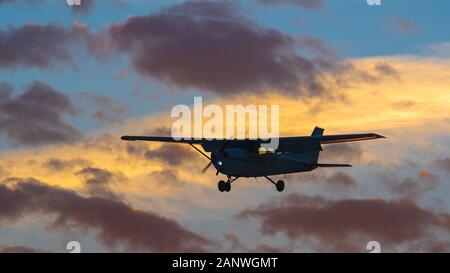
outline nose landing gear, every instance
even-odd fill
[[[225,192],[223,191],[229,192],[231,189],[231,185],[229,183],[222,180],[221,179],[218,183],[218,188],[220,192]]]
[[[276,182],[275,182],[270,178],[267,176],[264,177],[269,180],[269,181],[275,185],[278,192],[282,192],[284,190],[285,186],[285,184],[283,180],[279,180]]]

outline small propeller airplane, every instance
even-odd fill
[[[205,173],[212,164],[217,171],[216,175],[221,173],[227,176],[227,181],[221,180],[218,183],[218,188],[220,192],[229,192],[231,189],[231,183],[242,177],[264,177],[269,181],[275,185],[276,189],[280,192],[284,190],[285,184],[283,180],[274,181],[269,176],[312,171],[317,168],[332,167],[353,167],[348,164],[330,164],[318,163],[319,154],[322,149],[322,144],[328,144],[359,141],[376,139],[385,137],[376,133],[332,135],[323,135],[324,129],[315,126],[311,136],[282,137],[278,138],[278,149],[271,151],[261,151],[262,144],[271,142],[270,140],[254,139],[225,139],[221,140],[217,139],[210,140],[204,139],[186,139],[176,140],[171,137],[147,136],[122,136],[121,139],[127,141],[147,141],[177,143],[189,144],[211,162],[203,169],[202,173]],[[199,145],[203,148],[204,152],[194,145]],[[210,153],[209,157],[206,153]]]

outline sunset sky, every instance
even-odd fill
[[[366,252],[366,242],[377,240],[385,252],[450,252],[450,60],[449,1],[382,0],[382,6],[369,6],[365,0],[266,0],[204,1],[82,0],[82,7],[71,7],[63,0],[0,0],[0,252],[64,252],[68,241],[79,241],[85,252]],[[127,134],[170,136],[171,108],[178,104],[192,105],[195,96],[202,96],[204,104],[280,105],[280,132],[282,136],[309,135],[315,126],[325,127],[325,134],[375,132],[388,138],[358,143],[326,145],[318,162],[352,164],[354,168],[317,170],[286,176],[286,190],[280,194],[266,179],[239,179],[229,194],[217,191],[217,180],[225,178],[211,168],[204,174],[200,173],[208,161],[186,145],[120,141],[120,136]]]

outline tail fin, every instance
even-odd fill
[[[323,135],[324,131],[324,129],[319,127],[315,127],[311,135],[312,136],[319,136]]]
[[[322,136],[324,132],[324,129],[319,127],[315,127],[311,135],[312,136]],[[319,154],[321,150],[322,152],[322,147],[320,147],[320,151],[318,151],[312,152],[312,162],[313,164],[317,164],[319,158]]]

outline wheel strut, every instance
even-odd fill
[[[283,180],[279,180],[278,182],[273,181],[272,179],[267,176],[263,176],[276,186],[276,188],[278,192],[282,192],[284,190],[285,186],[285,184]]]
[[[265,178],[269,180],[269,181],[275,185],[277,184],[277,183],[273,181],[270,177],[266,176],[264,176]]]

